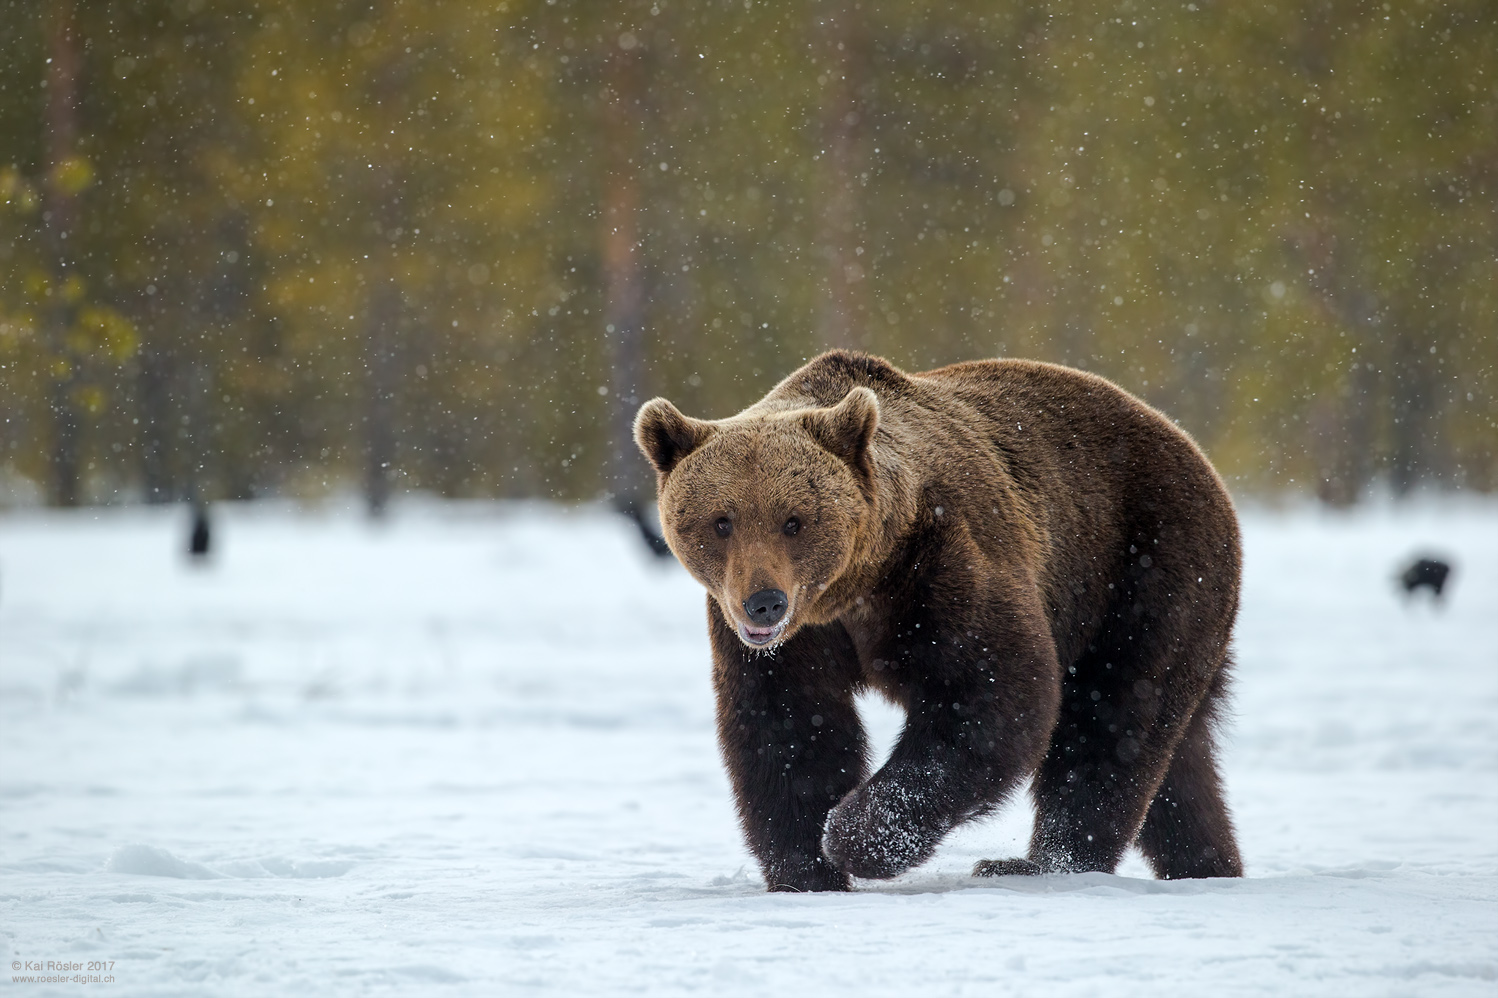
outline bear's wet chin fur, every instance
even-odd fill
[[[1235,514],[1222,483],[1193,442],[1159,413],[1095,375],[1031,361],[978,361],[910,375],[873,356],[837,351],[817,357],[737,416],[715,421],[692,419],[661,398],[641,407],[635,438],[657,471],[661,520],[671,549],[707,590],[718,733],[744,832],[771,890],[847,890],[851,877],[885,880],[924,862],[954,826],[991,810],[1029,778],[1038,815],[1027,858],[979,863],[975,875],[1113,869],[1129,844],[1137,844],[1160,877],[1238,876],[1242,868],[1214,760],[1213,721],[1226,695],[1229,641],[1237,607],[1241,555]],[[870,687],[904,708],[908,721],[887,763],[872,775],[853,697]],[[783,619],[765,622],[786,596]]]

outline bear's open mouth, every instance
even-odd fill
[[[789,614],[774,626],[769,628],[758,628],[739,623],[738,628],[741,639],[747,644],[757,647],[762,647],[776,642],[785,631],[790,619]]]

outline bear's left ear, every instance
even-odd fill
[[[831,408],[814,410],[803,417],[803,423],[808,432],[826,449],[846,462],[858,478],[861,487],[867,497],[872,499],[874,490],[873,464],[868,448],[879,421],[879,404],[875,392],[861,386],[851,389],[841,402]]]
[[[637,445],[661,476],[667,475],[685,457],[702,445],[712,433],[712,424],[685,416],[665,398],[655,398],[644,404],[638,412],[634,426],[634,435]]]

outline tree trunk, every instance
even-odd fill
[[[638,40],[626,32],[610,43],[604,62],[603,142],[606,173],[602,190],[602,258],[605,289],[604,317],[607,360],[610,366],[608,437],[605,492],[615,506],[627,512],[640,509],[648,484],[647,469],[633,441],[633,416],[642,400],[645,292],[640,231],[640,170],[638,138],[642,130],[643,69]]]
[[[1379,376],[1368,354],[1360,350],[1354,367],[1338,391],[1325,394],[1312,406],[1307,423],[1310,440],[1309,452],[1315,465],[1318,498],[1327,505],[1349,508],[1359,500],[1372,482],[1374,465],[1372,452],[1376,428],[1374,416],[1379,386]]]
[[[78,359],[66,341],[76,318],[76,292],[71,286],[74,273],[70,241],[76,217],[76,193],[69,189],[67,164],[75,154],[77,129],[78,79],[81,67],[81,47],[72,0],[53,0],[47,21],[49,59],[47,72],[46,145],[48,170],[44,196],[44,237],[51,272],[50,297],[45,313],[45,337],[54,362],[49,389],[49,402],[52,416],[51,465],[51,500],[58,506],[76,506],[80,501],[81,413],[74,397],[78,374]]]
[[[177,499],[171,456],[173,449],[169,441],[179,428],[172,426],[174,368],[171,359],[156,341],[153,330],[141,349],[136,377],[137,393],[137,410],[140,421],[138,437],[145,498],[148,503],[167,503]]]
[[[1439,332],[1444,302],[1437,292],[1420,294],[1395,316],[1391,348],[1392,360],[1388,376],[1392,414],[1391,485],[1397,496],[1410,492],[1422,481],[1440,481],[1451,473],[1450,456],[1442,430],[1442,418],[1449,403],[1449,384],[1438,348],[1443,339]],[[1438,289],[1448,285],[1461,264],[1453,249],[1445,247],[1428,250],[1421,258],[1418,273],[1421,288]]]
[[[1312,227],[1290,236],[1291,251],[1297,262],[1307,265],[1308,283],[1326,308],[1339,320],[1351,344],[1351,368],[1339,395],[1324,396],[1307,425],[1311,438],[1309,451],[1316,456],[1319,498],[1333,506],[1347,506],[1356,502],[1373,482],[1378,441],[1378,414],[1382,396],[1380,344],[1382,313],[1381,301],[1356,278],[1356,254],[1335,237]]]
[[[865,314],[859,284],[867,275],[860,251],[860,192],[865,155],[862,142],[864,114],[859,95],[864,69],[864,33],[859,12],[849,0],[823,0],[818,9],[827,79],[823,92],[820,159],[825,193],[819,220],[818,248],[825,262],[826,286],[821,302],[819,329],[824,347],[864,347]]]
[[[1413,490],[1420,481],[1433,475],[1437,462],[1433,459],[1437,449],[1438,429],[1435,379],[1426,337],[1420,336],[1401,321],[1395,330],[1391,345],[1392,361],[1388,375],[1391,388],[1391,487],[1396,495],[1404,495]]]
[[[402,293],[396,279],[381,268],[382,272],[372,278],[367,305],[364,343],[366,378],[365,445],[365,498],[370,515],[377,518],[384,516],[390,497],[396,446],[393,409],[396,378],[397,326],[401,319]]]
[[[196,356],[187,365],[184,447],[187,464],[185,472],[185,499],[196,507],[202,504],[208,496],[208,467],[213,446],[212,394],[215,382],[214,373],[209,360]]]

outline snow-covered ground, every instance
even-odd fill
[[[740,840],[713,738],[703,596],[679,567],[651,563],[627,523],[594,511],[468,505],[407,507],[382,526],[346,514],[261,506],[220,510],[212,564],[187,565],[181,509],[11,513],[0,519],[0,935],[13,963],[106,961],[113,994],[515,994],[1186,995],[1494,995],[1498,990],[1498,504],[1469,500],[1331,514],[1311,509],[1246,512],[1247,580],[1238,641],[1237,700],[1224,760],[1249,875],[1244,881],[1154,882],[1135,856],[1116,874],[970,880],[973,860],[1022,852],[1030,815],[1023,804],[954,836],[922,870],[848,895],[767,895]],[[1404,605],[1390,579],[1397,561],[1425,548],[1451,554],[1459,565],[1447,606]],[[890,708],[866,705],[884,745],[899,727]],[[76,984],[7,983],[16,995],[76,990]]]

